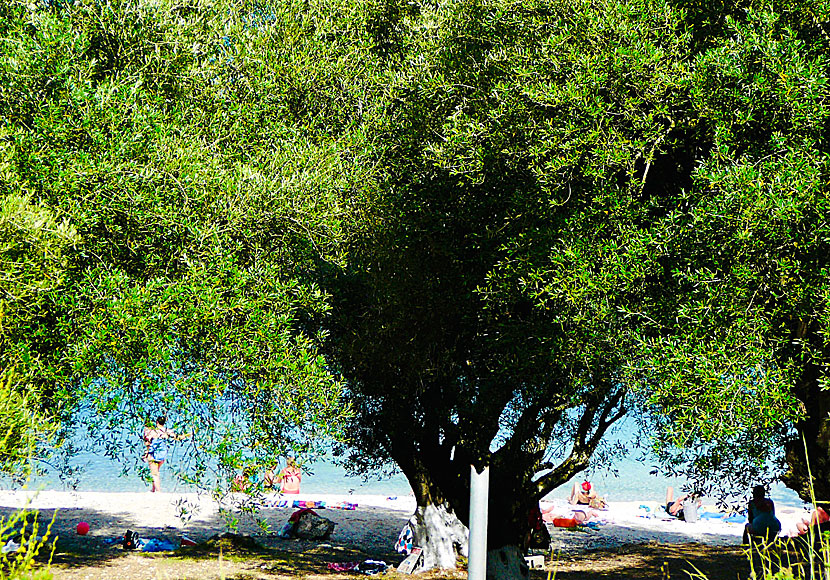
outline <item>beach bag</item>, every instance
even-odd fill
[[[407,522],[402,529],[395,544],[395,551],[401,554],[409,555],[413,547],[414,537],[409,521]]]
[[[551,535],[546,525],[542,524],[538,529],[533,530],[530,541],[529,548],[532,549],[542,549],[549,550],[551,542]]]
[[[294,527],[294,535],[302,539],[328,539],[333,531],[336,524],[332,521],[315,513],[313,510],[307,510],[299,515]]]
[[[682,508],[683,520],[689,523],[693,523],[698,521],[699,517],[698,512],[697,500],[693,498],[682,501]]]
[[[122,545],[125,550],[134,550],[138,548],[139,537],[138,533],[128,529],[125,533],[123,539]]]

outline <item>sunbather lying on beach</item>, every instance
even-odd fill
[[[816,527],[814,531],[818,531],[820,525],[830,521],[830,516],[826,510],[821,506],[816,506],[816,509],[809,513],[804,515],[800,521],[795,525],[800,536],[807,533],[812,526]]]
[[[685,516],[683,508],[683,502],[689,500],[697,500],[697,507],[701,507],[702,503],[699,493],[686,494],[675,499],[673,487],[668,486],[665,505],[665,510],[668,514],[676,517],[679,519],[685,519]]]
[[[578,487],[576,481],[574,484],[569,499],[569,503],[573,505],[581,504],[584,505],[590,505],[592,500],[598,499],[597,493],[590,482],[586,480]]]
[[[548,505],[540,505],[541,519],[546,523],[553,523],[555,526],[557,520],[568,521],[572,521],[572,525],[582,524],[594,520],[598,520],[601,516],[601,512],[587,507],[582,507],[569,509],[565,509],[554,504]]]

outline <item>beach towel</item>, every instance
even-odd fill
[[[293,501],[293,508],[323,509],[326,508],[326,502],[324,501],[298,500]]]
[[[413,545],[414,538],[409,521],[402,527],[402,529],[395,544],[395,548],[396,552],[407,555],[411,552]]]
[[[328,507],[335,509],[348,510],[355,510],[358,506],[358,504],[344,501],[341,501]]]
[[[717,519],[729,523],[745,524],[747,520],[746,516],[738,513],[726,514],[728,513],[704,511],[698,514],[701,520],[712,520]]]
[[[341,572],[350,571],[356,570],[360,563],[358,562],[345,562],[343,563],[328,563],[327,566],[328,569]]]
[[[147,539],[142,539],[138,540],[138,549],[143,552],[152,552],[171,551],[176,549],[178,547],[172,542],[167,540],[155,538],[151,538]]]
[[[360,563],[355,570],[367,575],[374,575],[386,572],[389,567],[385,561],[365,560],[364,562]]]

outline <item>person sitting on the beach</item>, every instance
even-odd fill
[[[750,536],[762,537],[766,542],[775,538],[781,530],[781,523],[775,515],[775,509],[773,501],[767,497],[765,488],[761,485],[756,485],[753,489],[753,497],[748,503],[748,512],[747,516],[748,522],[745,527],[743,538],[743,543],[748,545]]]
[[[271,489],[277,486],[278,480],[278,476],[274,473],[274,469],[276,466],[267,469],[263,475],[263,481],[262,481],[264,489]]]
[[[582,505],[590,505],[592,501],[598,499],[597,493],[590,482],[586,480],[578,487],[575,481],[569,499],[569,503],[573,505],[581,504]]]
[[[667,489],[665,508],[666,513],[679,519],[683,520],[685,517],[683,506],[684,501],[690,500],[692,501],[697,500],[697,508],[703,504],[699,497],[700,493],[685,494],[675,499],[673,487],[669,486]]]
[[[281,484],[280,492],[286,494],[299,494],[302,475],[302,472],[293,457],[288,457],[286,466],[285,466],[277,477]]]
[[[799,535],[803,535],[807,533],[812,526],[815,526],[815,530],[819,530],[821,525],[824,524],[830,520],[830,516],[824,507],[817,505],[815,509],[808,515],[806,515],[795,525]]]
[[[244,493],[248,491],[255,482],[255,469],[251,466],[246,466],[241,473],[235,476],[231,485],[231,491]]]

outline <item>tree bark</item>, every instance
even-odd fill
[[[468,529],[456,516],[447,503],[439,505],[430,504],[418,506],[410,521],[410,526],[413,533],[413,545],[419,547],[423,550],[421,564],[417,571],[421,572],[436,568],[445,569],[456,569],[458,555],[468,556]]]
[[[513,545],[508,545],[487,551],[487,580],[527,580],[529,577],[529,570],[519,546]]]
[[[431,505],[418,506],[410,521],[410,527],[413,533],[413,545],[422,548],[422,560],[417,572],[423,572],[434,569],[456,569],[458,555],[468,556],[468,530],[447,504]],[[528,580],[529,570],[519,545],[504,545],[487,551],[487,580]]]
[[[787,471],[782,478],[785,484],[798,493],[804,501],[812,502],[814,497],[818,503],[830,502],[830,421],[827,417],[830,413],[830,392],[823,390],[818,379],[802,385],[795,391],[797,396],[803,404],[806,412],[802,419],[795,424],[797,435],[785,444]]]
[[[798,435],[785,444],[787,471],[782,478],[785,484],[798,493],[804,501],[812,502],[814,497],[818,503],[830,503],[830,391],[822,389],[823,369],[812,362],[807,362],[804,367],[801,375],[794,388],[794,393],[802,404],[804,413],[801,419],[794,424]],[[817,328],[801,322],[795,333],[795,338],[810,342],[819,352],[823,341]]]

